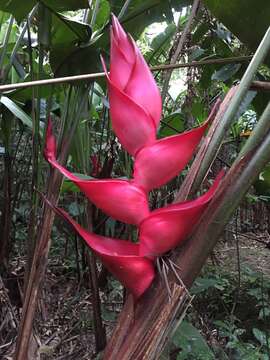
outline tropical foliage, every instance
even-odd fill
[[[266,325],[269,317],[269,294],[268,273],[262,275],[255,266],[239,266],[238,273],[244,277],[240,286],[229,272],[208,264],[203,273],[191,286],[215,242],[231,216],[253,181],[255,185],[250,191],[246,201],[262,206],[266,214],[269,200],[269,165],[265,167],[270,158],[267,152],[269,107],[269,92],[265,91],[269,78],[269,41],[265,40],[257,52],[252,67],[248,66],[269,25],[270,5],[265,1],[204,1],[118,0],[69,1],[1,0],[0,5],[0,159],[1,173],[0,202],[0,303],[4,309],[0,335],[0,355],[9,356],[15,352],[15,359],[38,358],[37,352],[48,359],[66,355],[69,350],[60,342],[54,347],[44,329],[45,303],[42,290],[49,300],[52,291],[42,287],[49,277],[69,273],[63,285],[78,287],[77,295],[73,293],[70,304],[63,293],[59,295],[66,306],[86,301],[83,294],[91,294],[91,305],[87,312],[90,323],[81,320],[78,332],[68,329],[73,336],[80,332],[95,337],[96,353],[103,349],[106,343],[105,324],[116,315],[108,303],[117,304],[125,299],[124,316],[130,301],[122,287],[111,278],[102,264],[69,229],[68,225],[55,216],[54,210],[61,206],[90,233],[94,232],[100,238],[118,238],[136,242],[138,237],[136,225],[148,214],[140,229],[141,239],[145,246],[139,256],[159,255],[171,250],[191,233],[199,217],[189,209],[188,216],[194,220],[184,234],[179,233],[176,220],[169,217],[181,212],[184,223],[189,223],[183,209],[171,204],[175,198],[183,205],[191,203],[206,207],[214,192],[205,193],[223,166],[227,169],[222,193],[206,214],[198,231],[209,239],[208,246],[198,245],[198,249],[206,249],[199,262],[196,254],[191,255],[198,267],[185,262],[185,253],[169,254],[169,266],[164,257],[158,265],[147,259],[156,275],[154,285],[139,302],[136,320],[145,334],[147,319],[139,315],[142,308],[155,310],[159,306],[157,293],[164,297],[160,304],[165,307],[169,295],[173,300],[172,283],[180,286],[179,279],[172,278],[175,271],[196,296],[193,309],[175,333],[170,346],[165,348],[164,357],[174,359],[209,358],[267,358],[269,354],[269,330]],[[126,189],[120,189],[112,195],[112,188],[99,190],[95,186],[111,178],[126,186],[133,177],[139,188],[144,188],[131,221],[127,209],[121,206],[126,200]],[[149,66],[153,68],[154,81],[146,64],[134,45],[133,59],[140,60],[138,69],[130,75],[129,61],[121,63],[121,44],[126,52],[126,60],[130,54],[129,41],[123,44],[121,25],[135,40]],[[190,161],[199,142],[209,123],[203,123],[214,106],[212,125],[192,165]],[[107,85],[104,74],[55,82],[45,82],[60,77],[103,72],[103,67],[110,69]],[[255,324],[248,324],[239,308],[245,306],[241,298],[254,305],[252,315]],[[117,332],[112,337],[115,350],[125,354],[121,331],[117,334],[120,342],[116,345]],[[111,13],[115,14],[113,40],[119,43],[110,51]],[[93,346],[78,342],[75,347],[84,348],[84,356],[94,353]],[[124,127],[130,116],[136,116],[145,121]],[[167,247],[162,245],[165,228],[172,240]],[[132,281],[112,271],[132,291]],[[132,353],[132,334],[136,329],[129,323],[128,339]],[[190,279],[181,268],[180,258],[186,269],[193,266]],[[109,343],[105,355],[106,360],[115,356]],[[172,73],[163,64],[180,64]],[[129,204],[134,205],[134,187],[132,182]],[[149,206],[151,213],[145,207],[145,192],[149,193]],[[89,195],[83,185],[92,183],[93,187]],[[37,80],[46,81],[28,86],[23,83]],[[165,227],[156,230],[160,220],[166,221]],[[185,132],[197,135],[196,139],[186,138]],[[57,210],[70,222],[71,218],[62,210]],[[80,190],[90,196],[91,202],[86,201]],[[215,219],[219,219],[220,229],[214,229]],[[101,205],[110,198],[109,209]],[[9,89],[1,85],[18,84]],[[181,152],[186,157],[178,164]],[[200,236],[195,231],[191,242]],[[120,206],[120,216],[114,213]]]

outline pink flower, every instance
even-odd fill
[[[134,174],[134,182],[147,191],[157,188],[163,185],[180,173],[190,160],[208,125],[208,120],[203,125],[197,128],[178,135],[168,137],[158,140],[151,144],[142,148],[137,154],[135,159]]]
[[[104,264],[110,271],[134,296],[136,298],[140,297],[153,281],[155,274],[153,263],[151,260],[139,255],[139,244],[135,244],[125,240],[118,240],[94,234],[87,231],[76,222],[64,211],[58,208],[54,208],[56,212],[64,218],[67,222],[71,224],[78,233],[85,241],[92,250],[97,254]]]
[[[153,211],[150,215],[141,222],[140,227],[139,242],[140,240],[140,255],[145,256],[160,256],[180,245],[187,237],[191,235],[199,221],[204,211],[213,197],[217,189],[224,174],[223,170],[218,176],[208,192],[194,200],[173,204],[167,206]]]
[[[66,177],[78,186],[83,193],[99,208],[115,219],[131,224],[138,225],[145,217],[149,215],[149,208],[146,193],[139,187],[129,181],[116,179],[108,179],[92,180],[82,179],[68,171],[65,167],[61,166],[56,159],[55,150],[56,152],[55,138],[52,132],[52,126],[51,121],[49,118],[46,136],[46,145],[44,151],[45,157],[50,164],[57,169]]]
[[[110,111],[113,129],[124,148],[133,156],[143,147],[155,141],[157,128],[161,117],[161,99],[159,90],[151,73],[144,59],[132,38],[127,35],[122,28],[116,17],[113,16],[113,24],[111,32],[111,47],[110,74],[107,74],[110,103]],[[103,61],[103,65],[106,71],[105,65]]]
[[[56,161],[56,142],[52,132],[52,126],[49,118],[44,155],[48,162],[65,176],[76,184],[80,189],[96,206],[115,219],[131,224],[137,225],[139,229],[139,242],[135,244],[128,241],[112,239],[88,232],[77,223],[63,210],[54,208],[77,231],[90,247],[99,257],[104,264],[136,298],[140,297],[150,285],[154,277],[154,259],[178,246],[190,235],[202,216],[204,211],[213,197],[221,180],[223,173],[218,176],[214,184],[207,193],[194,200],[170,205],[150,212],[148,205],[148,191],[161,186],[180,173],[191,159],[206,130],[209,123],[215,115],[216,107],[212,111],[207,121],[199,127],[181,134],[157,140],[156,135],[161,115],[161,100],[158,88],[144,59],[132,38],[125,33],[117,19],[113,15],[113,23],[111,31],[111,54],[110,73],[108,74],[102,59],[108,82],[109,92],[110,112],[113,129],[122,145],[135,159],[133,179],[129,180],[112,179],[92,180],[81,179],[70,172]]]

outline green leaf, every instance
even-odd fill
[[[66,43],[73,44],[79,41],[82,42],[87,42],[90,40],[92,32],[91,27],[87,24],[73,20],[63,15],[53,11],[52,35],[52,42],[53,46],[62,45]]]
[[[166,21],[169,23],[173,22],[173,8],[175,11],[179,11],[185,6],[192,4],[192,0],[173,0],[169,1],[157,0],[134,0],[131,1],[127,12],[122,20],[124,27],[126,31],[131,33],[133,37],[137,38],[147,26],[155,22],[161,22]],[[112,2],[112,12],[117,15],[120,11],[124,3],[124,0],[116,0]]]
[[[267,343],[265,333],[260,330],[256,328],[253,328],[252,330],[253,334],[258,341],[259,341],[262,346],[265,346]]]
[[[268,307],[264,307],[266,308],[262,308],[259,313],[259,319],[264,320],[265,320],[265,318],[270,316],[270,308]]]
[[[103,49],[108,52],[109,46],[109,26],[104,26],[104,32],[99,34],[97,38],[94,38],[89,46],[68,48],[66,46],[54,48],[50,56],[50,60],[54,73],[58,76],[73,75],[93,72],[102,71],[99,55],[100,55],[100,50]],[[121,22],[125,30],[133,36],[136,41],[146,27],[154,22],[161,22],[166,21],[169,23],[173,23],[173,9],[180,11],[183,7],[192,3],[191,0],[173,0],[169,2],[160,0],[133,0],[130,4],[126,13]],[[124,3],[124,0],[115,0],[110,2],[111,6],[111,11],[117,15],[120,11]],[[102,1],[101,6],[107,7],[106,3]],[[104,9],[104,13],[108,10]]]
[[[267,0],[260,0],[256,1],[252,0],[229,0],[225,1],[217,0],[204,0],[204,3],[216,18],[222,22],[227,28],[252,50],[256,50],[269,25],[270,11],[270,2]]]
[[[110,321],[114,322],[116,319],[117,318],[117,314],[114,312],[106,309],[105,306],[102,306],[102,319],[105,321]]]
[[[217,283],[217,279],[211,278],[199,278],[201,277],[197,278],[194,284],[191,289],[191,293],[194,294],[198,294],[203,292],[209,289],[210,288],[216,287]]]
[[[255,96],[256,96],[257,92],[255,91],[249,90],[240,105],[237,113],[235,117],[237,119],[245,113],[250,105]]]
[[[11,113],[22,121],[22,123],[31,129],[32,129],[32,120],[16,103],[7,97],[5,96],[1,96],[0,101]]]
[[[89,73],[93,73],[103,71],[100,60],[100,52],[98,48],[92,44],[91,45],[81,48],[74,46],[73,47],[67,46],[58,46],[53,49],[50,53],[50,62],[55,76],[64,76],[85,74]]]
[[[184,131],[184,120],[182,114],[179,109],[166,117],[162,120],[162,125],[159,134],[160,137],[166,137],[171,135],[175,135]]]
[[[152,59],[157,56],[158,57],[163,51],[167,50],[170,45],[171,40],[173,37],[175,33],[176,29],[176,25],[173,23],[168,25],[164,31],[160,33],[155,37],[153,39],[150,45],[152,50],[150,53],[146,54],[146,58],[148,58],[150,62],[151,60]]]
[[[194,326],[186,321],[182,321],[179,327],[174,335],[172,340],[175,346],[179,347],[182,349],[177,358],[177,360],[188,360],[192,359],[201,360],[211,360],[215,358],[213,353],[200,333]]]
[[[89,4],[88,0],[43,0],[44,4],[48,6],[56,11],[62,12],[65,11],[69,11],[73,10],[73,11],[81,9],[85,9],[89,8]]]
[[[233,77],[233,75],[235,75],[237,73],[241,66],[240,64],[228,64],[226,65],[225,65],[220,69],[214,72],[212,76],[212,80],[226,81]]]
[[[68,206],[68,212],[74,217],[78,216],[83,213],[83,206],[78,205],[78,203],[76,202],[71,202]]]
[[[200,47],[196,47],[196,48],[192,50],[190,54],[189,59],[190,63],[192,61],[198,60],[198,58],[200,58],[205,52],[205,50]]]
[[[200,123],[204,121],[207,117],[208,112],[206,110],[202,102],[196,101],[192,104],[191,108],[191,112],[194,118]]]
[[[265,92],[259,91],[253,101],[253,103],[255,110],[259,117],[262,114],[269,101],[269,93]]]
[[[10,35],[8,41],[8,50],[12,50],[17,39],[19,29],[17,25],[13,23]],[[5,22],[1,24],[0,39],[0,44],[2,45],[4,41],[5,36],[9,25],[9,21],[5,21]]]
[[[52,47],[50,53],[50,63],[55,74],[65,75],[78,74],[83,73],[81,64],[84,64],[87,60],[92,66],[91,57],[89,54],[83,59],[77,59],[78,52],[81,56],[85,51],[89,49],[89,46],[81,48],[81,43],[82,44],[88,43],[91,37],[92,31],[90,26],[81,22],[75,21],[52,10]],[[88,70],[90,73],[94,69],[90,69],[88,64]],[[75,54],[74,65],[73,64],[73,54]],[[92,51],[92,45],[89,50]],[[82,48],[82,54],[80,52]],[[95,61],[98,61],[96,57]]]
[[[98,11],[94,27],[94,30],[99,30],[103,28],[105,24],[109,21],[111,10],[110,6],[109,1],[105,0],[101,0],[100,2],[99,11]]]
[[[212,83],[211,76],[212,78],[212,75],[216,69],[216,65],[213,64],[211,65],[202,66],[202,75],[200,81],[200,86],[205,90],[211,87]]]
[[[64,180],[61,187],[61,193],[67,192],[71,192],[78,193],[80,192],[80,190],[71,180],[65,179]],[[85,179],[88,180],[95,179],[92,177],[84,174],[78,173],[72,173],[76,176],[81,179]]]
[[[214,48],[215,50],[215,54],[220,58],[233,56],[233,53],[228,43],[216,36],[211,40],[210,36],[208,39],[208,40],[213,43]]]
[[[25,1],[17,0],[3,0],[1,1],[0,2],[0,9],[5,12],[11,13],[15,17],[18,22],[22,21],[36,4],[36,0],[29,0]]]
[[[19,0],[0,0],[0,10],[13,14],[18,22],[21,22],[29,13],[33,7],[37,4],[38,0],[25,0],[27,1]],[[86,8],[89,6],[87,0],[43,0],[44,4],[50,7],[55,11],[63,11],[76,10]]]
[[[270,196],[270,165],[267,165],[264,170],[260,173],[259,179],[254,183],[254,185],[257,195]]]
[[[192,36],[192,43],[196,44],[196,43],[200,42],[203,37],[209,30],[209,24],[205,22],[203,22],[197,27]]]
[[[2,30],[2,25],[9,19],[10,15],[11,14],[5,13],[7,12],[0,11],[0,26]]]

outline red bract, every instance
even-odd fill
[[[46,133],[45,143],[44,152],[44,157],[45,157],[47,161],[54,160],[56,159],[56,140],[52,130],[52,122],[50,118],[49,117],[48,121]]]
[[[113,14],[112,19],[113,24],[111,32],[110,77],[111,82],[119,89],[123,91],[127,95],[136,103],[141,106],[152,119],[156,129],[159,124],[162,106],[160,93],[152,74],[140,51],[131,37],[126,35],[117,18]]]
[[[70,172],[57,162],[55,154],[55,140],[52,131],[51,121],[49,120],[46,137],[46,144],[44,152],[46,158],[48,162],[70,180],[76,184],[80,189],[96,206],[115,219],[131,224],[139,224],[149,213],[147,198],[146,193],[139,187],[129,182],[129,181],[113,179],[91,180],[81,179]]]
[[[151,145],[146,146],[140,150],[135,159],[134,174],[134,182],[139,185],[147,191],[157,188],[164,184],[180,173],[180,172],[187,164],[190,160],[208,125],[208,122],[205,122],[204,125],[192,130],[178,135],[167,137],[157,141]]]
[[[118,240],[93,234],[85,230],[64,211],[58,208],[54,208],[63,218],[69,222],[78,233],[86,242],[91,249],[98,255],[104,264],[110,271],[125,287],[131,291],[135,298],[140,297],[149,286],[154,278],[154,267],[152,261],[139,255],[139,245],[123,240]]]
[[[173,204],[163,208],[155,210],[140,224],[140,233],[139,237],[140,243],[140,255],[145,256],[159,256],[180,245],[192,232],[195,226],[199,221],[204,211],[215,193],[224,173],[221,172],[208,192],[194,200]]]
[[[92,202],[110,216],[124,222],[137,225],[139,229],[139,243],[135,244],[127,241],[113,239],[100,236],[88,232],[72,219],[67,213],[60,209],[55,209],[60,215],[66,219],[83,238],[104,264],[137,299],[149,287],[154,277],[154,259],[181,244],[192,232],[212,198],[220,182],[222,174],[218,176],[214,184],[209,191],[195,200],[175,204],[149,212],[147,197],[149,191],[164,184],[178,174],[187,165],[206,130],[207,126],[216,114],[217,104],[213,109],[207,121],[200,127],[181,134],[157,140],[156,134],[161,114],[161,100],[158,88],[146,63],[132,38],[126,35],[117,19],[113,16],[113,25],[111,31],[111,56],[110,73],[108,74],[103,60],[103,65],[107,76],[109,92],[110,112],[113,128],[121,144],[135,159],[133,178],[129,181],[117,179],[87,180],[79,178],[60,165],[56,158],[56,146],[50,119],[48,125],[44,154],[49,163],[77,185]]]
[[[158,88],[150,71],[144,59],[132,38],[126,35],[117,19],[113,15],[113,24],[111,32],[111,46],[110,75],[107,74],[110,103],[110,112],[113,128],[119,140],[123,146],[131,155],[135,156],[137,151],[144,146],[152,143],[155,139],[157,127],[159,123],[161,115],[161,98]],[[106,72],[105,62],[102,63]]]
[[[151,118],[140,105],[135,102],[128,96],[116,87],[108,77],[108,82],[110,106],[110,113],[112,121],[112,127],[122,145],[131,155],[135,156],[138,151],[143,147],[154,142],[155,140],[156,129]]]

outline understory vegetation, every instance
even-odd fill
[[[270,6],[265,0],[264,11],[258,12],[254,1],[225,1],[216,6],[217,1],[100,0],[36,1],[0,0],[0,358],[20,360],[32,359],[102,359],[110,338],[116,336],[114,330],[124,305],[129,299],[128,293],[67,223],[49,208],[59,205],[88,230],[103,236],[136,242],[139,230],[133,225],[127,225],[108,216],[86,199],[75,184],[50,167],[43,155],[48,118],[52,120],[54,133],[57,137],[59,162],[81,179],[132,178],[133,158],[124,150],[111,127],[107,85],[101,64],[100,55],[110,64],[109,35],[112,12],[116,15],[126,31],[134,38],[152,71],[161,93],[163,105],[162,117],[157,136],[161,139],[196,127],[204,122],[219,98],[226,110],[231,99],[225,100],[232,88],[236,91],[269,25]],[[270,360],[270,155],[264,162],[269,164],[263,167],[227,224],[198,276],[188,290],[190,302],[181,315],[177,314],[166,344],[159,353],[161,360],[206,360],[210,359],[249,360]],[[224,137],[199,183],[189,188],[194,199],[210,187],[220,170],[225,168],[228,173],[253,134],[269,101],[270,75],[268,48],[230,124],[224,125]],[[192,160],[180,175],[149,194],[150,210],[163,207],[173,202],[192,167]],[[52,78],[93,74],[87,79],[80,78],[45,83]],[[157,271],[156,276],[166,289],[167,283],[164,274]],[[254,148],[248,155],[250,160],[260,146],[258,138]],[[25,82],[37,80],[45,82],[22,87]],[[163,261],[174,256],[174,249]],[[263,135],[269,138],[269,127]],[[133,317],[137,322],[135,303]],[[25,342],[25,333],[30,338]]]

